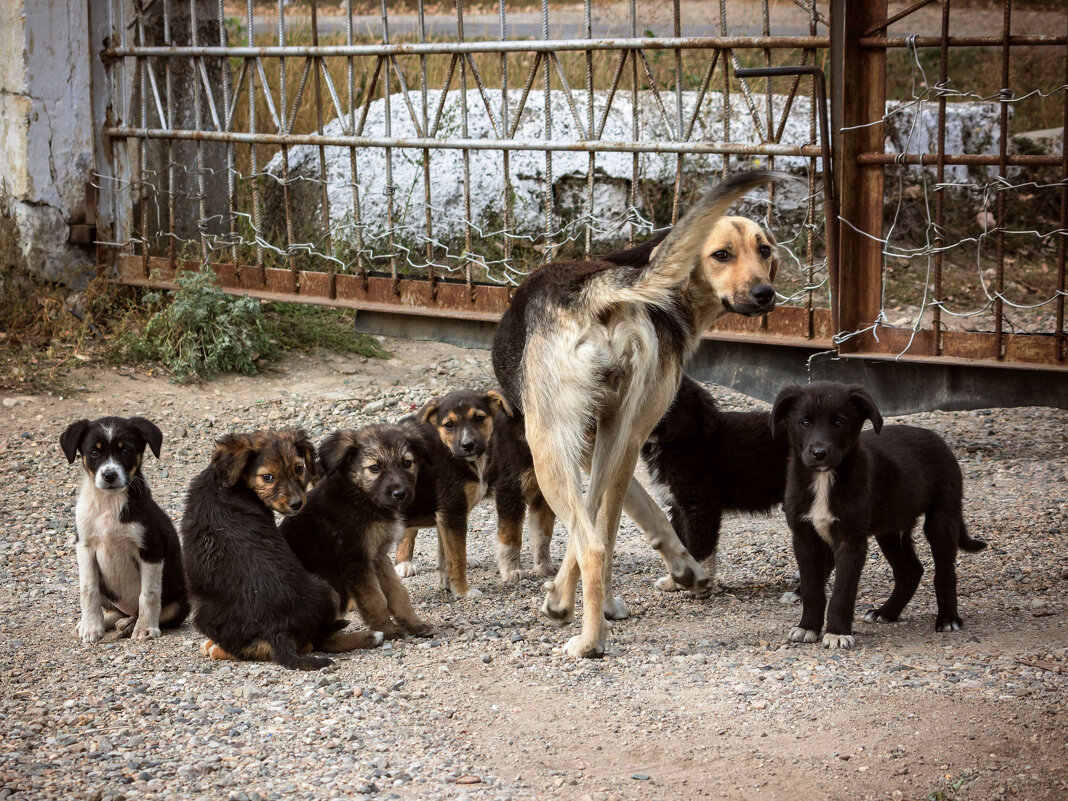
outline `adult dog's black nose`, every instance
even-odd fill
[[[815,447],[810,450],[811,457],[816,461],[821,462],[825,460],[827,456],[827,449],[823,447]]]
[[[762,305],[767,305],[774,302],[775,292],[773,285],[765,284],[756,286],[751,289],[751,295],[756,302]]]

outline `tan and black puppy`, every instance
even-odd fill
[[[414,416],[400,421],[421,441],[428,456],[429,469],[420,472],[416,489],[416,496],[406,513],[408,529],[397,550],[397,572],[404,577],[416,572],[412,558],[417,528],[436,526],[439,534],[439,572],[442,587],[450,590],[458,597],[477,598],[482,592],[468,586],[466,544],[469,512],[490,490],[490,445],[497,413],[512,414],[509,406],[498,391],[458,390],[430,401]]]
[[[380,631],[341,632],[348,622],[339,617],[338,596],[322,578],[308,574],[275,525],[274,512],[290,516],[305,506],[308,485],[317,474],[316,453],[305,432],[298,430],[228,434],[217,441],[211,464],[194,479],[188,491],[181,527],[184,569],[192,602],[194,626],[209,638],[201,649],[214,659],[272,660],[287,668],[316,669],[332,664],[330,659],[307,654],[312,649],[334,652],[373,647],[384,639]]]
[[[353,602],[367,626],[391,639],[407,633],[428,637],[434,629],[416,615],[407,592],[392,565],[390,553],[404,531],[404,512],[414,498],[416,482],[421,467],[426,467],[426,452],[420,441],[399,425],[377,424],[358,429],[333,432],[323,443],[319,453],[326,476],[309,494],[304,510],[284,520],[279,529],[306,569],[328,581],[340,597],[343,610]]]

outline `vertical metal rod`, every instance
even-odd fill
[[[510,179],[510,150],[503,150],[502,155],[505,192],[504,205],[504,230],[503,235],[504,271],[510,269],[512,225],[512,189]],[[508,76],[508,57],[506,52],[500,53],[502,97],[501,95],[501,125],[502,137],[509,137]],[[505,41],[507,37],[506,0],[500,0],[499,4],[500,26],[500,41]]]
[[[729,60],[726,53],[723,60],[723,118],[724,142],[731,142],[730,128],[731,114],[731,94],[730,71],[728,67]],[[725,36],[727,31],[726,10],[725,0],[720,0],[720,35]],[[722,176],[727,177],[730,167],[730,157],[727,153],[722,158]]]
[[[765,80],[766,119],[767,131],[766,138],[769,142],[774,135],[772,79],[770,74]],[[765,224],[770,230],[772,218],[772,212],[775,200],[775,183],[771,182],[767,188],[769,202],[765,208]],[[765,37],[770,36],[770,23],[769,0],[762,0],[762,32]],[[769,324],[768,315],[764,313],[760,320],[760,330],[767,333]],[[771,53],[770,48],[764,48],[764,55],[765,67],[771,68]],[[768,170],[775,170],[775,161],[774,156],[768,156]],[[783,114],[788,115],[788,111],[784,109]],[[814,7],[816,0],[811,0]],[[825,112],[821,110],[821,115]]]
[[[205,226],[207,217],[206,204],[205,175],[203,152],[203,144],[200,140],[196,142],[196,157],[198,200],[198,227],[200,228],[201,254],[202,261],[206,264],[209,260],[209,250]],[[196,131],[202,130],[202,113],[200,87],[200,83],[196,76],[196,72],[200,65],[199,59],[193,58],[193,74],[192,78],[194,91],[194,122]],[[198,47],[199,25],[196,7],[197,0],[190,0],[190,23],[191,29],[190,42],[192,47]]]
[[[461,152],[463,177],[464,223],[464,274],[469,294],[473,295],[472,274],[472,264],[475,257],[472,236],[470,177],[470,151],[464,147]],[[469,135],[469,111],[467,101],[467,59],[461,57],[459,65],[460,69],[461,133],[466,140]],[[458,41],[464,42],[463,0],[455,0]]]
[[[815,255],[814,248],[816,221],[815,205],[816,157],[810,157],[808,167],[808,197],[806,223],[806,237],[805,248],[806,266],[805,271],[806,285],[812,288],[815,284]],[[817,142],[817,129],[816,76],[812,75],[810,89],[809,142]],[[810,289],[805,292],[806,324],[806,336],[811,339],[815,336],[815,321],[814,300],[815,290]],[[810,35],[817,35],[817,7],[814,1],[811,5],[809,24]],[[813,51],[813,66],[817,65],[815,51]],[[825,227],[831,225],[831,220],[825,220]],[[828,210],[824,208],[825,219]]]
[[[319,144],[318,149],[320,171],[322,217],[325,230],[325,248],[330,257],[334,255],[333,241],[331,231],[328,187],[327,182],[327,173],[325,161],[325,145]],[[321,136],[323,130],[323,119],[320,72],[327,67],[321,56],[313,59],[315,103],[317,130]],[[317,12],[317,0],[311,0],[310,4],[311,20],[311,33],[313,47],[319,44]],[[331,286],[330,297],[335,297],[335,262],[331,258],[328,262],[328,269],[331,277],[330,282]]]
[[[1004,290],[1004,271],[1005,261],[1004,232],[1006,208],[1005,197],[1005,181],[1007,173],[1008,121],[1009,101],[1012,95],[1009,85],[1009,72],[1011,48],[1009,38],[1011,34],[1011,0],[1004,0],[1002,43],[1001,100],[999,127],[999,183],[997,199],[996,268],[994,313],[995,317],[995,337],[997,345],[997,359],[1005,358],[1006,348],[1003,327],[1004,306],[1002,297]]]
[[[1056,306],[1056,328],[1055,335],[1059,344],[1057,357],[1061,361],[1068,359],[1068,333],[1065,328],[1066,286],[1066,261],[1068,261],[1068,203],[1068,147],[1062,146],[1062,179],[1060,195],[1061,206],[1058,251],[1058,294]],[[1064,94],[1063,130],[1068,132],[1068,90]],[[1066,54],[1064,85],[1068,86],[1068,54]]]
[[[142,254],[142,268],[144,277],[148,279],[150,271],[149,262],[147,191],[146,165],[147,161],[147,141],[142,139],[140,149],[139,180],[139,191],[141,218],[141,229],[140,233]],[[140,117],[142,126],[147,127],[147,92],[148,88],[147,71],[147,58],[142,57],[138,59],[140,88]],[[143,10],[139,4],[136,8],[137,37],[141,46],[145,46],[144,14]]]
[[[395,189],[393,181],[392,147],[385,149],[385,162],[386,182],[385,189],[387,205],[387,227],[390,267],[394,293],[399,295],[399,278],[395,239],[394,197]],[[384,133],[387,138],[392,135],[391,102],[391,72],[387,56],[379,56],[379,64],[382,69],[384,80]],[[381,12],[383,36],[383,44],[389,44],[388,0],[382,0]]]
[[[283,144],[281,150],[284,209],[286,229],[286,263],[297,281],[297,271],[293,256],[294,235],[289,172],[289,157],[288,146]],[[286,60],[283,56],[279,61],[279,121],[280,133],[286,134],[290,131]],[[277,0],[277,38],[279,46],[285,46],[285,31],[284,10],[285,0]],[[271,88],[264,86],[265,92],[269,92]]]
[[[637,207],[637,200],[640,162],[638,153],[632,153],[632,164],[628,215],[631,219],[628,229],[628,241],[630,245],[634,245],[635,237],[634,212]],[[638,84],[638,53],[635,49],[630,52],[632,72],[631,98],[632,102],[632,141],[639,141],[639,115],[640,114]],[[636,0],[630,0],[630,33],[631,39],[637,37],[637,21]],[[652,224],[656,225],[658,221],[654,219]]]
[[[591,254],[592,246],[592,230],[594,185],[596,165],[596,158],[595,153],[591,151],[588,155],[586,212],[584,254],[584,258],[588,260]],[[594,124],[595,120],[594,105],[594,94],[592,50],[585,50],[585,71],[587,95],[587,131],[590,138],[594,138]],[[592,38],[592,21],[591,6],[592,0],[584,0],[584,26],[583,35],[586,40]]]
[[[429,283],[431,297],[436,299],[438,287],[434,261],[433,242],[431,175],[431,152],[428,148],[423,150],[424,217],[426,242],[425,247],[425,256],[427,268],[427,279]],[[422,126],[424,135],[428,135],[429,126],[427,56],[422,53],[419,57],[420,69],[420,87],[422,106]],[[418,2],[419,38],[420,44],[426,42],[425,10],[423,0]]]
[[[175,197],[175,175],[174,140],[168,138],[166,145],[168,198],[167,199],[168,221],[168,236],[167,253],[169,266],[173,269],[176,262]],[[164,59],[165,79],[165,103],[166,125],[169,130],[173,130],[173,113],[172,109],[173,81],[171,59]],[[170,26],[170,0],[163,0],[163,34],[165,46],[173,46]]]
[[[252,207],[251,211],[253,234],[256,245],[256,265],[260,268],[264,268],[264,258],[261,235],[261,201],[259,185],[257,146],[250,143],[250,176],[252,199]],[[256,70],[248,69],[249,133],[256,133]],[[247,0],[246,7],[247,20],[246,39],[247,46],[254,47],[254,19],[253,0]],[[261,276],[265,286],[265,272],[261,272]],[[270,91],[265,86],[264,91]]]
[[[351,187],[352,195],[354,236],[356,247],[356,265],[366,288],[368,276],[361,216],[357,159],[355,146],[349,146]],[[353,56],[347,56],[347,78],[349,117],[349,135],[356,135],[355,71]],[[345,0],[346,28],[346,43],[350,46],[354,43],[352,0]]]
[[[553,222],[553,187],[552,154],[548,149],[545,153],[545,171],[543,189],[544,215],[545,223],[544,262],[552,262],[555,257],[555,245],[552,234]],[[551,73],[550,58],[546,57],[543,61],[544,73],[544,137],[547,141],[552,139],[551,84]],[[542,33],[545,40],[549,40],[549,11],[548,0],[542,0]]]
[[[946,112],[946,98],[944,91],[948,78],[948,49],[950,0],[943,0],[941,31],[937,141],[937,155],[935,201],[935,229],[933,243],[935,249],[934,262],[934,297],[938,301],[933,308],[932,327],[935,343],[935,355],[942,355],[944,351],[944,332],[942,327],[940,302],[943,298],[943,254],[945,217],[944,212],[945,190],[943,186],[945,170]]]
[[[240,269],[237,242],[238,241],[235,210],[237,206],[234,152],[234,144],[227,141],[226,150],[228,195],[227,200],[231,261],[234,266],[236,274],[240,277]],[[220,59],[223,85],[223,98],[224,128],[226,132],[231,132],[231,88],[229,59]],[[218,0],[218,22],[220,46],[228,47],[228,40],[225,18],[224,0]]]
[[[681,49],[674,48],[674,62],[676,78],[676,106],[678,141],[683,141],[683,93],[682,82],[683,78]],[[673,190],[671,221],[673,226],[677,221],[679,214],[684,155],[680,152],[676,157],[676,173]],[[673,0],[673,34],[676,38],[681,37],[681,27],[680,4],[679,0]]]

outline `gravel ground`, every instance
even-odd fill
[[[1066,520],[1068,516],[1068,412],[1041,408],[922,414],[907,419],[943,433],[960,459],[966,479],[966,520],[992,548],[959,558],[962,633],[935,634],[929,553],[919,547],[929,572],[898,625],[857,624],[858,650],[843,653],[783,642],[800,609],[778,603],[795,569],[783,515],[727,519],[720,558],[723,591],[704,601],[653,589],[662,565],[628,521],[619,539],[616,575],[632,617],[614,625],[604,661],[575,662],[560,655],[569,633],[550,626],[538,611],[542,593],[534,580],[507,587],[496,582],[493,507],[485,503],[472,515],[472,584],[485,592],[477,601],[454,601],[437,590],[431,569],[435,539],[422,534],[416,556],[424,571],[408,582],[417,610],[438,627],[432,640],[401,640],[374,651],[341,656],[331,670],[306,675],[263,664],[209,662],[196,651],[200,638],[188,625],[146,645],[112,638],[86,646],[72,636],[78,607],[72,519],[79,470],[66,464],[57,443],[64,425],[82,416],[145,414],[165,431],[162,460],[148,460],[147,473],[164,508],[177,518],[189,479],[206,464],[214,437],[228,431],[301,423],[315,434],[402,415],[443,389],[491,384],[488,352],[390,339],[393,360],[355,362],[325,355],[295,360],[276,373],[185,388],[129,369],[82,368],[64,396],[3,397],[0,470],[11,493],[0,528],[0,716],[0,798],[351,799],[497,799],[854,798],[1063,799],[1068,797],[1068,649]],[[860,587],[861,609],[887,596],[891,573],[874,548]],[[760,408],[763,404],[717,388],[725,408]],[[552,553],[558,560],[564,547],[559,526]]]

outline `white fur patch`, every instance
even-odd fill
[[[830,649],[852,649],[855,645],[855,639],[853,635],[841,635],[826,633],[823,638],[822,647]]]
[[[417,564],[413,561],[404,561],[395,565],[395,570],[398,576],[402,578],[408,578],[416,575],[418,569]]]
[[[87,563],[79,554],[79,572],[91,563],[116,597],[115,606],[127,615],[137,615],[142,588],[139,550],[143,542],[144,526],[137,522],[124,523],[120,521],[120,514],[127,500],[127,491],[100,491],[86,475],[76,506],[76,521],[80,549],[85,549],[91,557]],[[96,584],[96,602],[99,607],[99,578],[95,576]]]
[[[818,639],[818,631],[803,628],[799,626],[793,626],[788,634],[788,641],[793,642],[815,643]]]
[[[830,494],[835,482],[835,474],[833,470],[815,472],[811,488],[814,496],[812,505],[808,513],[802,518],[811,522],[820,538],[829,545],[833,545],[831,525],[838,520],[831,511],[830,502]]]

